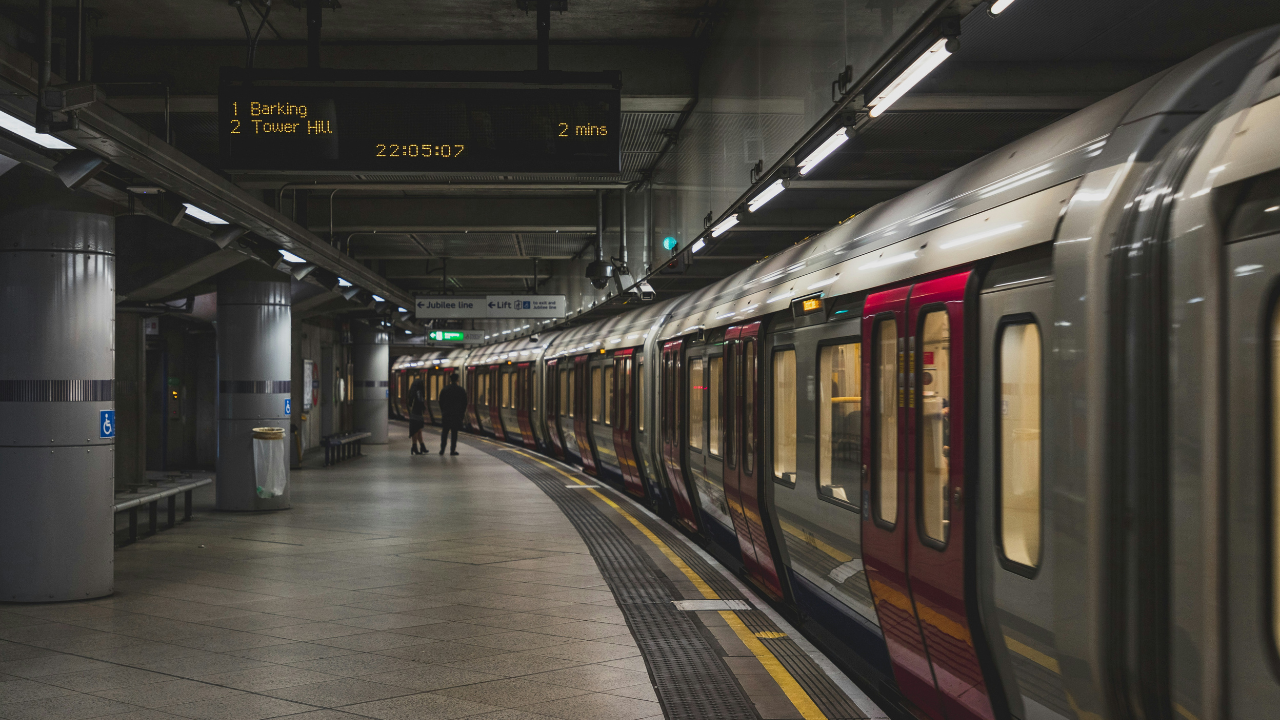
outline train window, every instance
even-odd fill
[[[871,389],[874,394],[873,437],[877,449],[876,470],[871,490],[874,495],[874,515],[878,521],[892,525],[896,523],[898,504],[897,478],[898,474],[898,343],[896,320],[891,316],[877,321],[874,327]]]
[[[709,428],[708,451],[711,455],[719,457],[722,451],[721,446],[723,433],[722,428],[722,390],[723,356],[714,356],[709,359],[709,378],[708,382],[709,408],[709,415],[708,422]]]
[[[920,447],[921,469],[919,476],[921,499],[919,510],[921,514],[921,528],[926,538],[944,547],[949,538],[950,502],[950,414],[949,318],[945,308],[925,313],[921,325],[921,349],[918,374],[920,426],[917,437]]]
[[[823,346],[820,351],[819,386],[819,433],[818,476],[820,493],[825,497],[856,507],[861,484],[862,449],[861,444],[862,414],[861,351],[859,343]]]
[[[688,444],[691,449],[701,451],[704,447],[704,404],[706,392],[705,366],[703,358],[691,358],[689,362],[689,403]]]
[[[592,367],[590,370],[590,394],[591,410],[590,414],[591,422],[600,423],[603,415],[603,395],[601,385],[601,380],[602,376],[600,367]]]
[[[757,367],[756,340],[748,339],[743,346],[743,410],[741,420],[743,424],[743,473],[752,474],[754,469],[754,461],[756,453],[756,427],[754,409],[757,390]]]
[[[611,365],[604,368],[603,384],[604,404],[603,423],[612,427],[614,423],[615,401],[615,366]]]
[[[796,354],[794,350],[783,350],[775,353],[773,357],[773,389],[772,393],[773,437],[773,472],[774,478],[793,485],[796,478],[796,448],[797,438],[796,417],[797,413]]]
[[[575,375],[574,371],[570,369],[566,369],[563,376],[567,391],[567,416],[572,419],[576,417],[576,394]]]
[[[997,419],[999,450],[1000,536],[1005,559],[1034,569],[1040,562],[1041,526],[1041,459],[1042,455],[1041,414],[1041,335],[1034,320],[1005,324],[1001,331],[997,387],[999,391]]]
[[[645,396],[644,392],[645,386],[645,379],[644,364],[643,360],[637,364],[636,389],[636,395],[634,401],[634,407],[636,408],[637,424],[638,429],[641,433],[645,431]]]
[[[531,405],[531,410],[535,413],[538,409],[538,397],[539,393],[537,391],[536,382],[531,382],[531,380],[534,376],[534,370],[531,368],[525,370],[526,383],[529,388],[529,397]]]

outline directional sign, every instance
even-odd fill
[[[488,317],[493,318],[554,319],[565,316],[566,303],[564,295],[508,295],[496,296],[492,295],[487,298]]]
[[[418,297],[415,301],[415,313],[417,318],[428,319],[501,318],[533,319],[554,319],[566,316],[566,304],[564,295],[495,295],[484,297],[466,297],[446,296]]]
[[[444,330],[435,330],[427,333],[427,340],[433,342],[465,343],[469,342],[476,343],[481,342],[483,337],[483,333],[478,331]]]

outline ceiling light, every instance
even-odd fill
[[[223,225],[229,224],[227,221],[192,204],[188,203],[184,203],[187,214],[197,219],[210,224]]]
[[[38,133],[35,127],[4,112],[0,112],[0,127],[28,141],[48,149],[63,150],[74,150],[73,146],[51,135]]]
[[[842,127],[799,164],[799,171],[801,175],[806,175],[828,156],[842,145],[849,139],[846,128]]]
[[[375,294],[371,296],[374,301],[377,302],[385,302],[385,299]]]
[[[343,278],[339,277],[338,282],[339,287],[351,287],[352,283],[348,281]]]
[[[291,263],[306,263],[305,259],[284,249],[280,249],[279,252],[283,259]]]
[[[699,251],[704,248],[706,244],[704,239],[699,238],[693,245],[691,249],[691,253],[695,253]]]
[[[731,215],[712,229],[711,234],[713,238],[718,237],[739,223],[738,213]]]
[[[998,15],[1013,4],[1014,0],[995,0],[989,8],[990,15]]]
[[[403,307],[398,307],[398,312],[405,313],[403,312],[407,312],[405,308]]]
[[[770,185],[762,192],[749,202],[749,211],[754,212],[788,188],[785,180],[779,179]]]
[[[941,38],[919,57],[887,87],[869,103],[871,117],[877,117],[949,57],[952,53],[947,47],[949,38]]]

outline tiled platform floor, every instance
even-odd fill
[[[0,718],[7,720],[110,718],[116,720],[296,718],[300,720],[476,718],[486,720],[632,720],[662,716],[642,661],[610,593],[574,528],[542,491],[498,459],[466,447],[460,457],[410,457],[400,427],[391,446],[364,448],[368,457],[329,468],[295,472],[293,510],[257,515],[213,513],[211,490],[197,496],[201,508],[194,521],[116,552],[116,593],[107,599],[52,605],[0,605]]]

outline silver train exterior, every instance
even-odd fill
[[[890,708],[936,719],[1264,718],[1280,704],[1280,195],[1280,34],[1274,27],[1225,43],[697,293],[573,329],[400,360],[397,374],[463,372],[471,395],[470,428],[575,463],[644,501],[741,573]]]

